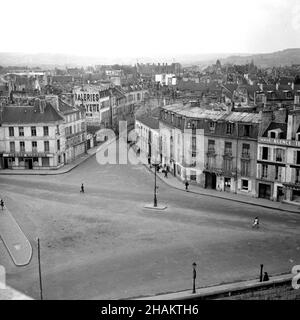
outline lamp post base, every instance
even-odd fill
[[[160,205],[154,206],[153,202],[152,204],[148,204],[144,205],[144,208],[149,209],[160,210],[164,210],[168,207],[165,205]]]

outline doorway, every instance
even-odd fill
[[[284,196],[283,187],[279,187],[278,185],[277,190],[277,201],[280,202],[283,200],[284,200]]]
[[[259,186],[259,198],[263,198],[268,199],[270,200],[271,194],[271,186],[267,184],[260,183]]]
[[[27,158],[29,159],[25,159],[25,169],[31,169],[29,170],[33,169],[33,162],[32,158]]]
[[[206,172],[205,175],[205,188],[214,189],[216,189],[216,175],[217,174],[213,173]]]

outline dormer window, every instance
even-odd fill
[[[209,124],[209,130],[213,132],[214,130],[215,132],[216,122],[211,121]]]
[[[268,133],[268,137],[271,138],[276,139],[280,139],[281,137],[282,130],[278,128],[279,129],[270,130]]]

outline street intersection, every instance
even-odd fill
[[[41,253],[43,286],[45,299],[108,299],[127,298],[188,289],[192,284],[192,263],[197,262],[197,287],[258,278],[260,264],[264,264],[265,270],[271,275],[289,273],[294,265],[300,264],[300,215],[189,193],[174,189],[158,180],[158,202],[167,204],[168,208],[162,211],[155,211],[143,208],[145,204],[153,202],[153,175],[142,165],[99,165],[94,156],[67,174],[54,176],[0,176],[0,191],[9,209],[31,243],[33,250],[33,256],[30,263],[23,267],[15,267],[4,245],[0,241],[0,251],[1,263],[6,268],[7,284],[35,298],[39,298],[39,290],[36,237],[41,239]],[[257,231],[251,228],[252,219],[259,214],[261,226]],[[85,184],[85,194],[79,193],[81,183]]]

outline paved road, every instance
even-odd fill
[[[100,166],[93,157],[71,172],[60,176],[38,177],[40,176],[0,177],[0,187],[10,207],[35,248],[34,238],[40,237],[42,248],[42,268],[45,297],[50,299],[123,298],[188,289],[191,285],[192,270],[191,266],[194,261],[198,263],[198,286],[209,285],[254,278],[258,276],[260,263],[264,264],[267,271],[272,275],[289,272],[294,264],[300,264],[300,237],[299,233],[300,215],[255,207],[193,194],[184,193],[170,188],[159,181],[159,202],[168,203],[168,209],[163,212],[154,212],[143,208],[144,204],[153,201],[153,175],[142,166],[118,165],[110,165]],[[11,265],[5,251],[0,245],[0,255],[7,270],[9,284],[35,297],[39,296],[36,250],[29,266],[18,269]],[[261,226],[260,230],[251,230],[252,218],[257,215],[261,216]],[[85,183],[86,194],[80,194],[79,190],[81,182]]]

